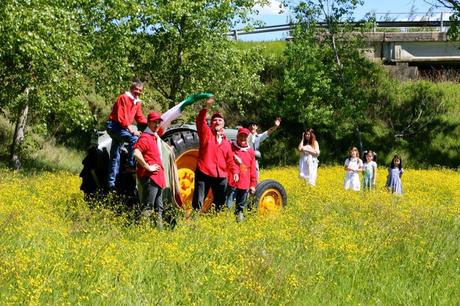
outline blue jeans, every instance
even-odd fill
[[[245,207],[248,195],[248,190],[243,189],[239,189],[232,187],[229,186],[227,193],[226,204],[229,209],[232,207],[233,201],[236,198],[235,213],[236,214],[240,213],[238,212],[243,212],[243,211]]]
[[[139,138],[131,133],[126,128],[122,128],[118,122],[108,120],[107,123],[107,131],[112,139],[110,154],[110,160],[108,172],[108,183],[107,181],[108,188],[114,188],[117,175],[118,175],[120,167],[120,156],[122,148],[123,148],[124,142],[128,142],[128,167],[135,167],[135,164],[133,152],[133,146]]]

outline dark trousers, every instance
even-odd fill
[[[227,196],[226,203],[228,208],[232,208],[234,198],[236,201],[235,210],[235,214],[238,214],[239,212],[243,212],[243,211],[245,207],[248,196],[248,190],[244,189],[240,189],[233,187],[229,187],[227,191]]]
[[[142,211],[152,210],[160,216],[161,216],[163,212],[163,208],[162,189],[153,181],[148,177],[139,177],[140,186],[139,190],[139,194],[142,207]]]
[[[195,179],[194,192],[193,197],[192,206],[194,210],[201,210],[206,196],[211,188],[213,195],[214,199],[214,203],[216,206],[216,210],[220,210],[224,205],[226,196],[225,192],[227,184],[227,178],[218,178],[209,176],[203,173],[197,168],[195,172]]]

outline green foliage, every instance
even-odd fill
[[[455,107],[453,107],[453,101],[460,101],[458,94],[451,95],[453,91],[449,92],[445,87],[454,86],[447,83],[434,84],[424,81],[400,83],[396,81],[388,80],[381,84],[381,91],[376,101],[373,105],[371,118],[374,122],[374,131],[366,140],[370,147],[390,157],[396,150],[405,152],[413,165],[419,165],[440,164],[454,167],[458,166],[458,157],[456,153],[460,147],[458,142],[453,139],[458,139],[458,131],[460,122],[457,118]]]
[[[0,113],[0,160],[5,159],[6,159],[8,152],[9,145],[11,145],[11,140],[14,132],[14,128],[10,121],[9,121],[5,115]]]
[[[2,88],[0,92],[0,107],[7,107],[17,108],[27,102],[32,108],[39,109],[44,106],[44,101],[55,104],[65,101],[77,88],[82,75],[77,73],[74,67],[79,67],[84,59],[84,55],[88,47],[79,30],[79,24],[76,22],[74,12],[70,10],[70,2],[66,1],[55,2],[42,0],[33,2],[25,1],[13,1],[7,0],[2,3],[0,11],[0,38],[3,43],[0,53],[0,76],[2,80]],[[27,88],[30,90],[26,102],[24,94]]]
[[[42,0],[32,2],[7,0],[0,9],[0,38],[4,44],[0,52],[0,77],[2,81],[0,92],[0,109],[9,111],[11,122],[19,121],[19,111],[29,106],[29,124],[44,136],[53,136],[64,143],[70,138],[81,135],[79,140],[70,142],[78,145],[96,122],[104,121],[116,96],[127,88],[130,80],[135,76],[147,82],[146,89],[153,89],[144,96],[146,108],[167,109],[192,92],[210,90],[219,95],[219,100],[232,109],[238,109],[242,114],[244,101],[253,99],[260,84],[258,76],[264,59],[255,51],[238,50],[224,35],[236,21],[248,23],[255,4],[266,4],[266,0],[224,1],[156,1],[152,2],[136,1],[65,1],[57,2]]]
[[[146,31],[141,35],[135,35],[137,49],[131,56],[134,66],[135,74],[143,77],[162,97],[163,110],[169,108],[192,92],[201,91],[210,91],[216,94],[217,101],[223,101],[231,109],[236,109],[242,112],[242,101],[252,99],[259,84],[257,75],[261,69],[262,57],[253,50],[241,50],[237,48],[235,43],[226,38],[226,34],[236,19],[247,21],[254,5],[266,2],[264,1],[244,1],[240,2],[226,1],[191,1],[178,0],[162,3],[156,3],[152,8],[156,13],[155,18],[148,18],[143,22]]]

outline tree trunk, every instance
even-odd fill
[[[28,113],[28,97],[29,89],[26,89],[25,95],[26,97],[24,106],[19,110],[16,122],[15,130],[11,147],[9,164],[10,168],[18,170],[21,166],[20,158],[19,153],[20,155],[20,148],[22,143],[24,139],[25,129],[27,121]]]
[[[359,151],[362,155],[364,149],[363,146],[361,134],[361,132],[358,126],[356,126],[356,130],[358,138],[359,150]]]

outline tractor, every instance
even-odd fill
[[[183,204],[182,209],[190,210],[193,196],[194,184],[194,172],[196,167],[198,155],[199,140],[195,124],[185,124],[181,125],[174,125],[167,129],[161,138],[172,147],[175,154],[179,180],[181,197]],[[108,170],[111,139],[106,131],[97,131],[85,158],[82,162],[83,166],[80,176],[82,179],[81,189],[84,193],[86,198],[88,199],[107,194],[106,183]],[[261,214],[267,214],[274,211],[278,211],[287,204],[287,196],[284,187],[278,182],[271,179],[267,179],[258,183],[254,196],[250,200],[250,204]],[[116,189],[117,193],[123,195],[127,202],[132,204],[137,202],[137,198],[136,181],[133,173],[127,170],[126,165],[127,149],[123,148],[121,155],[121,159],[120,172],[117,178]],[[212,205],[212,192],[210,191],[202,208],[203,213],[208,211]],[[225,129],[225,133],[228,139],[235,141],[237,132],[237,129]]]

